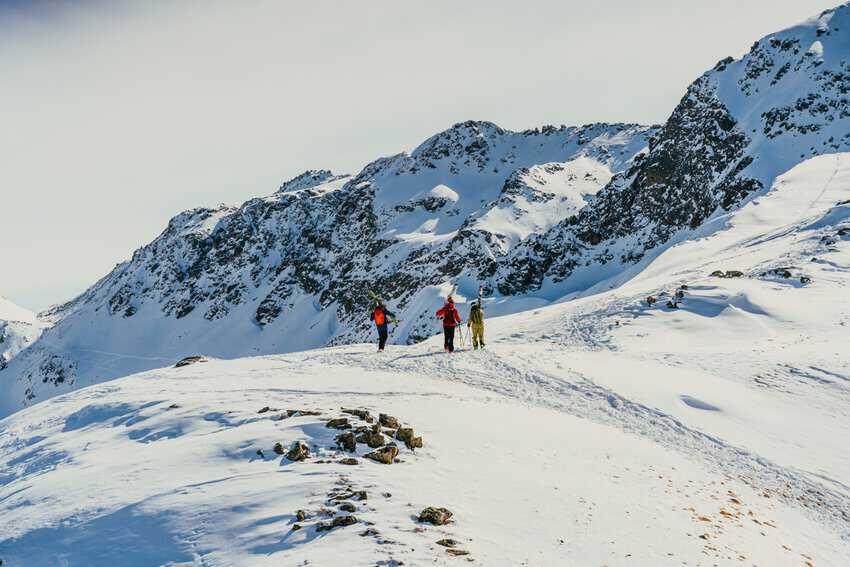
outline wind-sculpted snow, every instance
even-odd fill
[[[578,295],[594,293],[631,277],[667,248],[702,232],[707,225],[769,189],[775,178],[811,156],[850,150],[850,6],[846,5],[761,40],[741,60],[724,59],[694,82],[664,125],[657,127],[619,124],[555,127],[513,132],[488,122],[463,122],[428,139],[415,150],[375,160],[353,177],[313,169],[283,184],[277,193],[232,207],[194,209],[174,217],[163,233],[75,300],[47,314],[59,323],[11,361],[1,378],[12,393],[0,406],[8,412],[24,403],[198,353],[227,357],[283,352],[361,341],[370,337],[368,289],[381,295],[401,320],[393,327],[391,342],[412,344],[436,332],[433,313],[442,297],[455,288],[460,304],[477,295],[480,284],[494,301],[489,315],[512,313]]]

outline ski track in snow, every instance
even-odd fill
[[[551,345],[522,356],[514,353],[506,356],[493,349],[479,352],[459,351],[457,355],[447,356],[440,352],[426,352],[395,357],[387,360],[365,356],[341,356],[337,354],[306,355],[303,360],[325,364],[356,364],[370,370],[394,370],[453,381],[515,399],[527,404],[556,410],[606,425],[612,425],[680,452],[703,463],[711,469],[742,481],[758,490],[767,489],[791,505],[801,507],[840,533],[846,539],[850,539],[850,492],[843,494],[812,481],[802,471],[780,466],[765,458],[686,425],[671,415],[628,399],[573,370],[564,369],[564,377],[555,377],[543,370],[535,359],[546,360],[547,351],[562,354],[562,348]],[[565,324],[578,329],[574,318]],[[600,340],[587,337],[595,347]]]

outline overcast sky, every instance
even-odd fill
[[[312,167],[352,173],[374,158],[410,149],[430,135],[466,118],[491,120],[508,129],[607,121],[655,123],[664,121],[693,79],[726,55],[741,56],[757,38],[799,22],[835,4],[838,0],[714,0],[390,1],[286,2],[281,0],[224,2],[116,1],[0,1],[0,294],[34,310],[72,298],[157,235],[173,215],[189,207],[237,202],[273,192],[282,181]]]

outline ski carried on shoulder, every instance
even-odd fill
[[[367,289],[367,296],[372,300],[375,305],[384,304],[383,300],[376,293],[370,289]],[[388,321],[393,324],[397,324],[401,322],[401,320],[396,318],[387,316]]]

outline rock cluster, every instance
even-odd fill
[[[709,277],[730,278],[740,278],[744,276],[743,272],[736,270],[727,270],[729,271],[716,270],[711,273]]]

